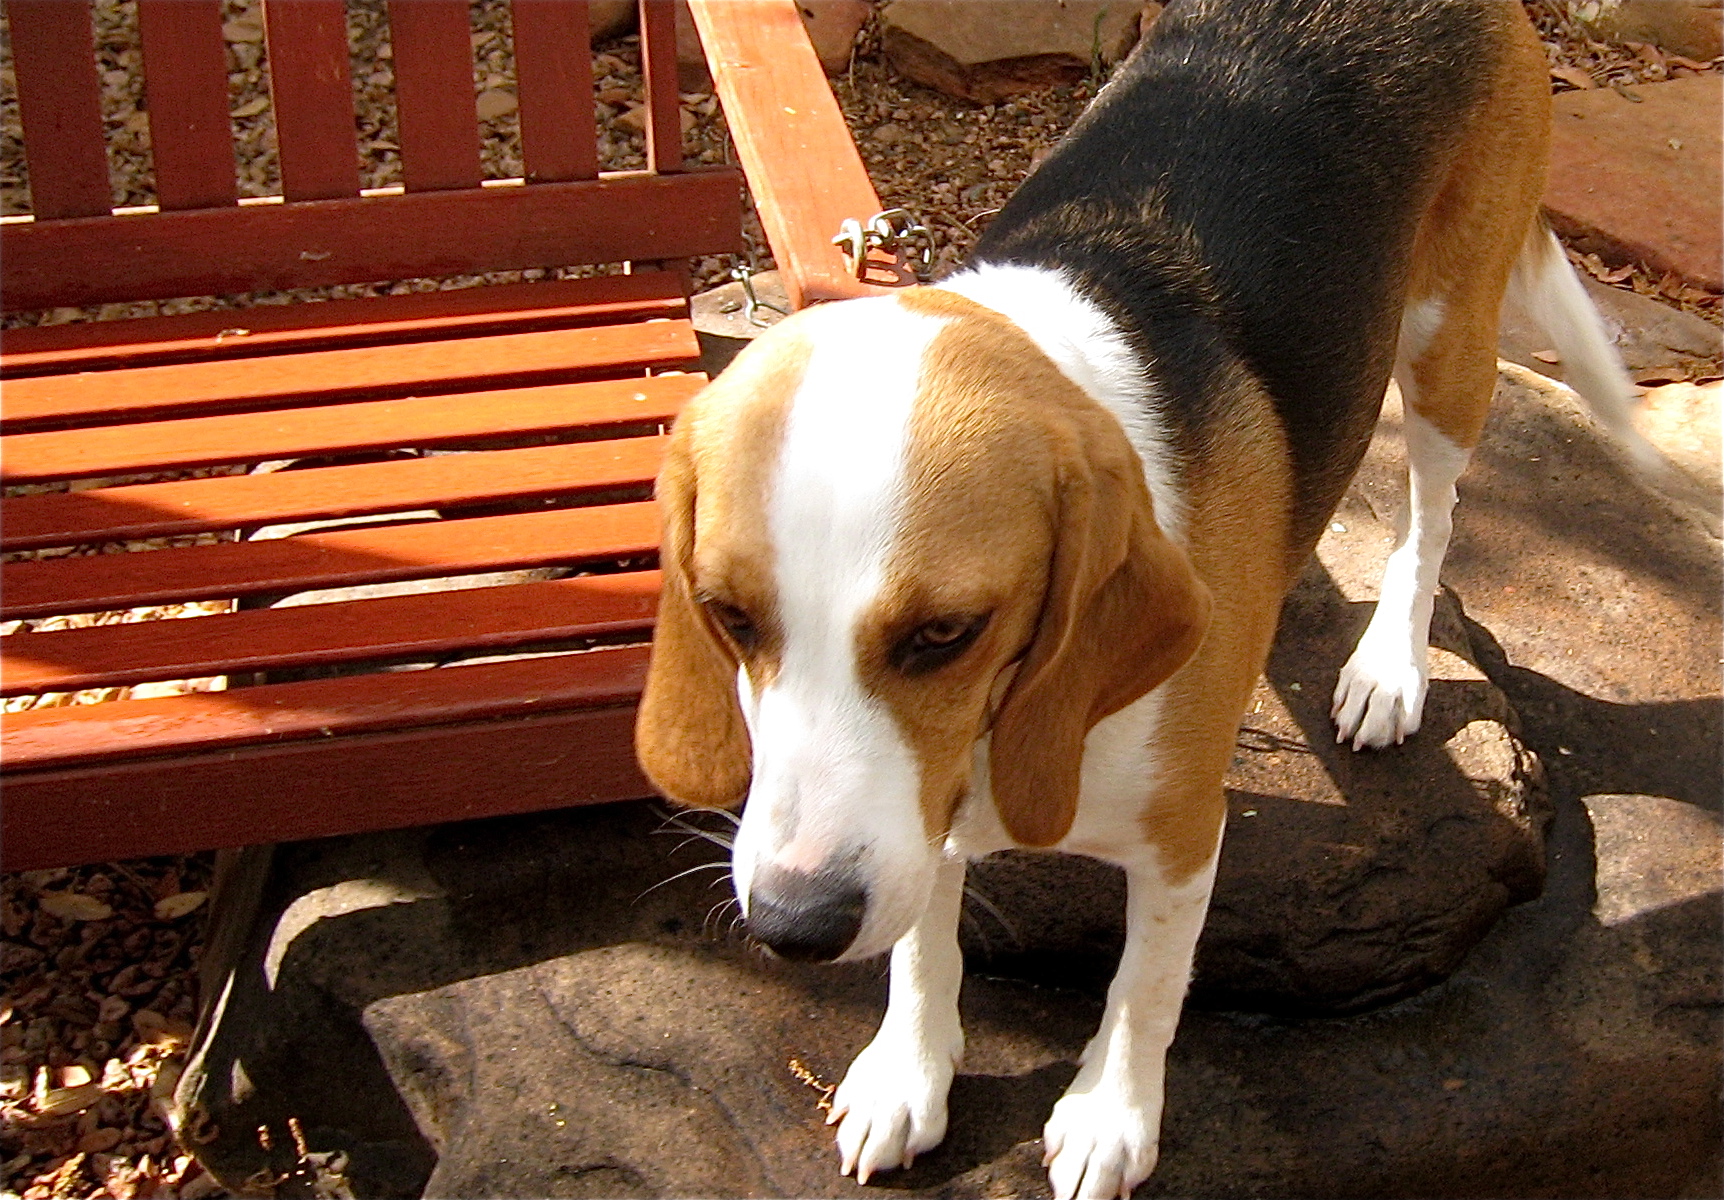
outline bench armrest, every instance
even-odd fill
[[[793,0],[688,0],[743,169],[792,307],[871,294],[915,281],[880,250],[871,251],[865,282],[856,279],[831,241],[847,218],[865,222],[882,209]]]

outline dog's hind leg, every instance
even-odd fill
[[[1517,5],[1492,10],[1509,25],[1490,90],[1480,103],[1422,220],[1414,248],[1394,372],[1403,400],[1410,491],[1400,540],[1386,568],[1377,610],[1337,683],[1332,710],[1338,739],[1359,749],[1398,743],[1419,728],[1428,675],[1428,637],[1435,590],[1451,532],[1456,483],[1481,435],[1496,379],[1496,342],[1503,296],[1537,222],[1549,140],[1548,73],[1541,42]]]
[[[888,1008],[877,1034],[855,1059],[833,1096],[828,1123],[836,1123],[843,1171],[864,1183],[877,1171],[909,1166],[915,1156],[940,1144],[947,1128],[947,1094],[965,1045],[957,1007],[963,967],[957,936],[966,864],[960,859],[947,859],[937,869],[932,897],[922,916],[891,952]]]
[[[1399,541],[1385,568],[1379,599],[1370,623],[1340,675],[1332,708],[1339,741],[1351,741],[1355,749],[1398,743],[1419,729],[1428,679],[1428,636],[1440,570],[1451,535],[1457,482],[1468,462],[1479,429],[1468,428],[1459,440],[1419,411],[1424,396],[1415,367],[1403,361],[1394,372],[1403,397],[1405,440],[1409,482]],[[1445,387],[1482,393],[1487,403],[1495,377],[1494,354],[1488,354],[1460,379],[1443,380]],[[1478,405],[1481,426],[1483,405]]]

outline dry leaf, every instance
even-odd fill
[[[103,920],[114,915],[110,906],[90,896],[73,892],[55,892],[41,896],[38,902],[41,909],[62,920],[77,921]]]
[[[1549,364],[1554,364],[1561,361],[1560,356],[1555,351],[1547,350],[1533,351],[1531,356],[1542,362]]]
[[[1598,86],[1589,73],[1577,67],[1563,66],[1552,66],[1549,71],[1552,77],[1581,90],[1593,90]]]
[[[154,904],[154,915],[159,920],[175,920],[188,914],[200,907],[207,897],[207,891],[188,891],[165,897]]]
[[[79,1086],[52,1089],[47,1092],[38,1108],[38,1113],[43,1116],[59,1116],[79,1112],[97,1102],[103,1094],[99,1084],[90,1082]]]

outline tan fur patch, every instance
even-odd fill
[[[1155,792],[1140,819],[1145,838],[1159,849],[1164,874],[1175,885],[1203,870],[1215,849],[1226,813],[1222,781],[1233,754],[1241,712],[1269,654],[1284,594],[1302,564],[1291,560],[1288,550],[1291,476],[1285,435],[1267,396],[1254,381],[1242,375],[1227,383],[1226,422],[1215,431],[1217,453],[1187,475],[1188,553],[1196,574],[1208,584],[1214,600],[1208,632],[1193,658],[1164,684],[1156,750],[1161,769]]]

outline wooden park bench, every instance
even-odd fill
[[[361,195],[342,0],[263,0],[283,196],[237,200],[220,0],[137,0],[157,205],[112,211],[90,6],[65,0],[6,0],[33,207],[0,230],[0,292],[9,311],[590,264],[630,264],[625,274],[6,330],[1,344],[4,483],[56,485],[3,500],[0,537],[8,557],[0,573],[0,619],[25,624],[0,641],[5,696],[105,690],[113,699],[8,712],[0,757],[4,867],[13,870],[348,833],[650,795],[630,746],[656,598],[657,519],[649,495],[668,425],[703,382],[688,306],[690,257],[740,251],[744,172],[795,305],[865,292],[830,241],[844,219],[867,219],[879,207],[791,0],[694,0],[693,9],[742,167],[684,167],[670,0],[640,0],[648,169],[602,174],[597,160],[587,11],[583,0],[514,0],[511,23],[526,179],[482,180],[466,0],[394,0],[389,6],[404,186]],[[488,586],[266,606],[295,593],[489,574]],[[36,618],[231,601],[210,615],[33,629]],[[222,677],[226,689],[125,699],[136,684]],[[871,281],[896,278],[877,252]]]

